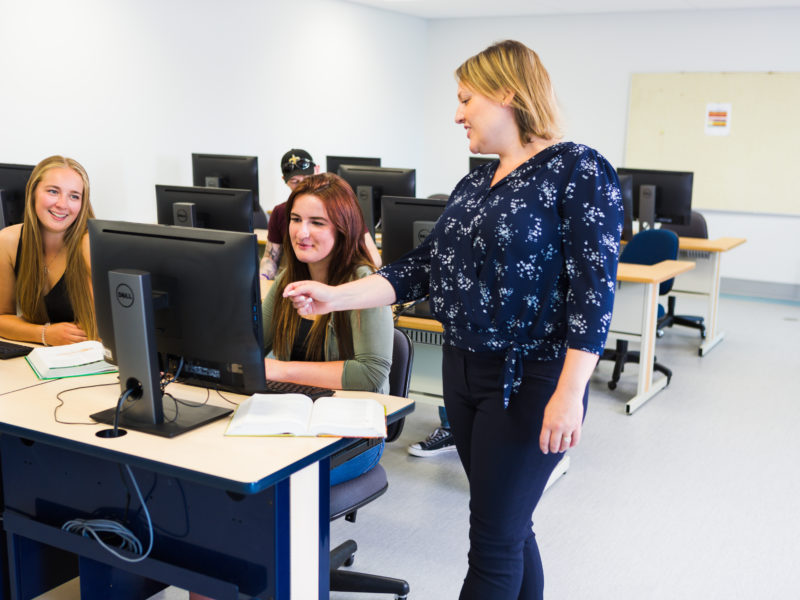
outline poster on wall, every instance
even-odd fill
[[[705,122],[705,134],[713,136],[726,136],[730,134],[731,120],[731,113],[732,103],[708,103],[706,107]]]

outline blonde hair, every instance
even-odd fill
[[[534,137],[550,140],[559,139],[562,134],[560,124],[560,109],[548,73],[535,52],[523,44],[513,40],[506,40],[495,44],[465,61],[455,72],[457,80],[472,90],[497,101],[502,101],[509,91],[514,93],[510,105],[513,110],[522,145],[530,143]]]
[[[85,260],[82,243],[89,218],[95,218],[90,202],[90,192],[88,175],[83,167],[73,159],[56,155],[44,159],[35,167],[26,186],[24,219],[20,242],[22,246],[16,286],[16,295],[23,317],[33,323],[44,323],[48,320],[44,299],[45,284],[43,242],[35,205],[35,190],[47,172],[55,168],[69,168],[80,176],[83,184],[82,203],[76,219],[65,232],[63,241],[67,254],[67,263],[64,275],[68,295],[77,323],[91,340],[97,338],[93,298],[89,291],[88,279],[90,272]]]

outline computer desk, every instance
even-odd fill
[[[704,356],[724,338],[725,333],[718,330],[718,314],[720,287],[720,263],[722,254],[746,242],[746,238],[724,237],[712,240],[699,238],[679,237],[679,260],[687,260],[696,262],[696,269],[676,277],[671,295],[701,298],[705,304],[703,317],[706,328],[706,336],[698,349],[699,356]]]
[[[626,403],[626,413],[631,414],[640,406],[666,386],[666,378],[662,377],[654,381],[653,364],[655,353],[656,326],[658,299],[658,287],[661,282],[692,270],[695,266],[693,262],[683,261],[664,261],[655,265],[638,265],[627,263],[619,263],[617,274],[617,286],[613,313],[609,333],[609,339],[621,338],[639,343],[642,358],[639,367],[636,395]],[[397,323],[399,327],[411,330],[413,340],[419,336],[419,331],[424,336],[442,332],[441,324],[434,320],[407,316],[399,316]]]
[[[329,540],[329,456],[348,443],[339,438],[224,437],[227,417],[169,440],[133,431],[113,439],[96,437],[96,432],[109,426],[91,423],[88,414],[115,405],[120,392],[115,373],[39,383],[23,358],[0,361],[0,449],[5,505],[3,526],[8,540],[9,579],[14,599],[32,598],[80,575],[81,598],[145,598],[169,584],[191,589],[219,599],[263,598],[328,598]],[[130,565],[114,557],[93,540],[60,530],[65,521],[75,518],[112,517],[123,521],[128,514],[136,524],[132,527],[146,549],[149,539],[140,507],[123,467],[130,464],[155,525],[155,540],[150,558]],[[385,404],[389,421],[413,411],[413,401],[404,398],[348,391],[347,396],[373,396]],[[208,390],[172,383],[167,391],[191,401],[204,402]],[[228,405],[216,392],[210,392],[209,403]],[[225,397],[239,403],[245,397],[224,393]],[[113,384],[71,391],[66,390],[100,384]]]
[[[618,266],[617,282],[612,319],[609,329],[609,339],[622,339],[640,343],[640,353],[636,395],[626,403],[626,413],[631,414],[666,386],[667,378],[662,376],[654,380],[655,345],[657,329],[659,286],[662,282],[692,270],[695,266],[694,262],[666,260],[654,265],[642,265],[620,262]]]

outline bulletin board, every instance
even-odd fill
[[[624,167],[645,168],[694,172],[693,208],[762,213],[800,214],[800,73],[682,73],[634,74],[632,79]]]

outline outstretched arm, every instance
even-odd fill
[[[371,275],[367,277],[336,286],[330,286],[314,281],[306,281],[294,282],[287,285],[283,293],[284,297],[291,298],[294,306],[300,315],[326,314],[334,311],[363,309],[394,304],[396,300],[394,288],[385,278],[379,275]]]

